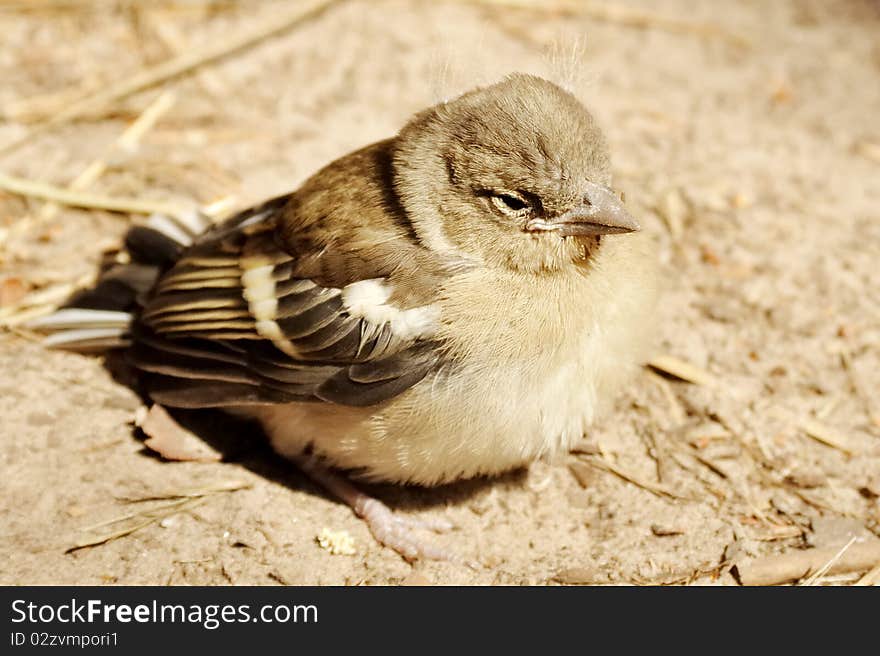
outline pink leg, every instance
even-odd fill
[[[352,508],[356,515],[365,520],[373,535],[380,543],[396,551],[405,559],[410,562],[423,558],[467,564],[455,555],[414,535],[413,529],[426,529],[442,532],[450,530],[453,526],[446,520],[423,520],[397,516],[382,502],[360,491],[346,479],[319,464],[314,457],[302,456],[295,460],[303,471],[318,483]]]

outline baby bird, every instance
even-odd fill
[[[410,559],[445,555],[411,535],[406,522],[323,465],[350,471],[362,479],[430,486],[476,476],[496,474],[570,448],[591,423],[599,403],[614,391],[641,356],[653,292],[651,256],[631,234],[640,227],[612,190],[608,146],[593,118],[574,96],[542,78],[518,74],[417,113],[395,137],[364,147],[325,166],[291,194],[267,201],[197,235],[194,228],[159,217],[128,235],[134,260],[162,265],[131,313],[93,313],[87,329],[54,336],[56,345],[68,346],[121,337],[152,401],[177,408],[218,408],[259,421],[276,451],[293,459],[365,518],[377,539]],[[77,329],[76,317],[66,310],[46,324]]]

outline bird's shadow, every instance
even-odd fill
[[[189,410],[165,408],[179,425],[192,433],[221,455],[222,462],[238,464],[261,477],[292,489],[299,490],[337,500],[319,484],[314,482],[293,463],[274,452],[258,423],[233,416],[220,410],[208,409]],[[491,488],[522,487],[528,469],[518,469],[492,478],[480,477],[432,487],[412,485],[370,483],[353,479],[359,490],[382,501],[394,509],[418,511],[445,506],[465,503]],[[140,386],[137,373],[125,360],[124,352],[111,352],[104,358],[104,366],[116,382],[134,390],[148,406],[152,403]],[[161,455],[143,446],[141,456],[165,460]],[[146,437],[140,429],[134,428],[133,439],[142,439]]]

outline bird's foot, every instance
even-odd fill
[[[400,516],[394,513],[388,506],[358,489],[342,476],[318,464],[313,457],[303,456],[297,460],[302,470],[331,493],[351,507],[354,512],[366,522],[376,540],[383,545],[394,550],[410,563],[421,558],[464,564],[473,567],[474,565],[462,559],[457,555],[441,547],[418,535],[416,531],[427,530],[438,532],[447,532],[453,528],[453,523],[440,518],[424,519]]]
[[[427,529],[439,532],[449,531],[453,525],[443,520],[423,520],[396,515],[388,506],[358,490],[358,497],[352,507],[356,514],[365,520],[375,538],[382,544],[396,551],[407,561],[412,562],[421,558],[454,562],[459,560],[456,555],[418,536],[415,532],[420,529]]]

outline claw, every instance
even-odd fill
[[[408,561],[412,562],[420,558],[449,561],[457,561],[458,557],[427,541],[420,539],[411,532],[415,528],[424,528],[432,522],[397,516],[386,505],[375,499],[359,493],[365,497],[360,505],[360,510],[356,509],[357,514],[365,520],[375,538],[384,545],[395,550]]]
[[[380,501],[367,495],[359,490],[343,477],[322,466],[313,457],[301,456],[297,461],[302,470],[333,494],[352,508],[354,512],[366,522],[376,540],[385,546],[397,552],[410,563],[421,558],[451,562],[465,565],[472,568],[478,568],[476,564],[466,560],[414,534],[415,530],[429,530],[437,532],[448,532],[455,526],[449,521],[442,518],[415,518],[396,515],[390,508]]]

